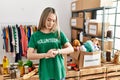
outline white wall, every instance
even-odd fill
[[[61,28],[65,33],[69,39],[70,41],[71,39],[71,31],[69,23],[70,21],[71,14],[71,10],[70,5],[71,7],[71,1],[73,0],[0,0],[0,26],[4,24],[21,24],[19,23],[24,24],[34,24],[38,25],[38,23],[41,13],[44,8],[49,6],[55,8],[57,10],[59,17],[60,24]],[[2,48],[3,46],[3,40],[1,36],[0,37],[0,64],[2,61],[3,55],[7,55],[12,63],[15,60],[11,60],[13,59],[9,53],[5,53]]]

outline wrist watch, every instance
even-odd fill
[[[61,54],[61,49],[58,49],[58,54]]]

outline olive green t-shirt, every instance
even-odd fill
[[[61,49],[63,45],[67,42],[68,42],[68,40],[64,33],[61,30],[60,33],[60,38],[58,38],[58,34],[57,31],[53,33],[54,32],[48,33],[44,33],[40,31],[38,31],[34,33],[31,37],[29,43],[29,47],[36,49],[37,49],[37,53],[47,53],[48,50],[53,49]],[[39,60],[39,74],[40,80],[50,80],[48,79],[60,80],[60,79],[65,77],[66,76],[64,64],[64,60],[61,54],[59,54],[54,57],[56,58],[50,58],[46,59],[44,58]]]

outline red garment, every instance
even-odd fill
[[[6,33],[6,52],[8,52],[8,41],[9,37],[8,28],[5,29]]]
[[[20,25],[21,37],[22,49],[22,54],[23,56],[27,56],[27,49],[28,43],[28,39],[25,33],[24,29],[22,25]]]

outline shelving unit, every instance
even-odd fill
[[[72,17],[78,17],[78,16],[80,12],[83,13],[83,28],[79,28],[74,26],[70,26],[73,28],[71,29],[76,29],[78,31],[83,31],[83,36],[95,37],[100,38],[101,38],[101,44],[102,42],[101,46],[101,50],[105,49],[104,48],[104,43],[105,35],[104,37],[105,30],[105,26],[104,28],[105,24],[104,25],[105,21],[105,14],[106,16],[105,10],[114,8],[116,7],[98,7],[100,8],[95,8],[82,10],[72,11]],[[101,28],[101,35],[103,36],[95,36],[87,34],[86,33],[85,28],[86,30],[85,23],[86,19],[84,18],[86,18],[86,14],[87,12],[91,12],[92,16],[91,19],[96,19],[97,13],[95,13],[99,10],[102,10],[103,14],[102,12],[102,22],[101,20],[102,24],[102,28],[101,26],[102,30]]]

